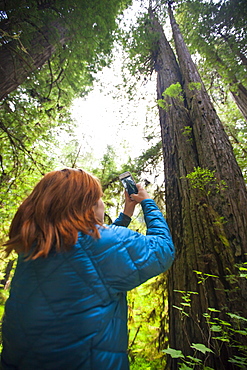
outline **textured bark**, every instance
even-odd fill
[[[244,117],[247,122],[247,90],[243,84],[238,81],[238,79],[234,73],[229,67],[223,59],[215,52],[214,57],[216,61],[215,66],[216,70],[218,70],[219,76],[223,77],[221,71],[224,70],[227,75],[227,80],[232,82],[227,82],[229,85],[230,91],[235,102],[238,108]],[[232,51],[232,53],[234,53],[238,56],[241,61],[243,66],[247,66],[247,59],[239,50],[235,50],[229,42],[230,41],[226,38],[225,37],[225,42],[227,42],[230,47]]]
[[[229,85],[230,91],[235,102],[238,108],[245,119],[247,122],[247,90],[243,84],[238,82],[237,78],[232,71],[228,69],[228,67],[220,57],[218,55],[217,60],[217,62],[226,70],[227,70],[228,75],[228,79],[233,82],[230,82]],[[216,65],[216,70],[217,68],[217,63]],[[219,71],[219,75],[221,75],[220,73]]]
[[[237,105],[239,109],[243,115],[246,121],[247,121],[247,90],[242,84],[238,84],[236,89],[233,91],[231,91],[233,98]]]
[[[206,356],[205,365],[218,370],[235,368],[228,361],[230,356],[238,354],[238,350],[212,339],[213,335],[204,317],[210,307],[219,310],[219,318],[230,321],[227,312],[233,312],[247,318],[247,294],[246,279],[236,278],[234,281],[228,278],[230,274],[239,275],[235,264],[246,261],[247,245],[247,196],[246,187],[240,170],[237,164],[228,138],[210,100],[170,10],[171,21],[178,62],[159,24],[150,11],[154,32],[160,33],[158,56],[156,62],[158,99],[162,99],[162,93],[172,84],[181,83],[183,90],[183,97],[166,97],[166,109],[159,108],[162,137],[165,169],[167,216],[176,248],[176,259],[168,274],[169,318],[169,344],[171,348],[180,349],[186,355],[194,355],[190,346],[194,343],[202,343],[215,352]],[[209,193],[191,187],[186,175],[194,171],[197,166],[214,171],[219,187],[213,185]],[[182,292],[197,292],[191,295],[191,307],[183,307],[188,316],[182,314],[175,306],[182,308]],[[178,361],[169,358],[167,369],[172,370],[178,369]],[[202,283],[198,285],[198,275],[195,270],[200,272],[204,278]],[[202,88],[192,89],[190,83],[200,83]],[[220,185],[223,179],[227,185],[223,189]]]
[[[63,44],[65,41],[67,31],[65,27],[61,25],[60,21],[55,21],[44,28],[34,32],[31,38],[29,47],[27,47],[25,52],[18,41],[14,40],[1,46],[0,51],[0,101],[11,92],[15,90],[19,85],[23,83],[30,74],[44,65],[55,51],[58,44]]]

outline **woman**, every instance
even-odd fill
[[[36,186],[31,194],[19,208],[11,224],[9,240],[6,244],[8,254],[14,249],[18,254],[18,262],[11,286],[10,296],[6,303],[2,330],[3,340],[3,349],[1,359],[2,369],[41,370],[124,370],[129,368],[127,353],[127,315],[126,292],[168,269],[172,263],[174,256],[174,249],[169,230],[165,220],[154,201],[150,199],[148,193],[138,184],[138,194],[126,195],[124,211],[111,226],[103,226],[104,208],[101,185],[96,178],[82,170],[66,169],[48,173]],[[129,225],[136,203],[141,203],[147,227],[147,236],[125,228]]]

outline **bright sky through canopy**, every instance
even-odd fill
[[[129,156],[133,158],[140,155],[142,151],[148,147],[148,142],[144,139],[147,114],[147,105],[155,107],[155,81],[150,81],[144,85],[140,86],[134,99],[130,101],[116,86],[120,83],[120,66],[117,60],[111,68],[106,68],[97,75],[99,81],[94,84],[94,90],[85,98],[79,98],[75,100],[72,109],[72,117],[76,120],[78,127],[76,131],[78,138],[83,137],[85,148],[82,149],[88,151],[90,147],[93,152],[94,157],[100,160],[105,152],[107,145],[113,146],[114,150],[122,163],[121,157],[125,155]]]
[[[156,106],[156,87],[155,76],[152,76],[152,80],[140,83],[132,100],[130,100],[123,88],[123,82],[121,69],[122,63],[122,52],[117,49],[113,52],[115,59],[110,68],[105,68],[95,76],[99,79],[94,84],[94,90],[85,98],[81,98],[75,99],[72,108],[72,116],[77,123],[78,127],[76,131],[79,142],[81,137],[83,141],[82,152],[92,151],[94,158],[101,159],[105,152],[108,144],[113,147],[119,160],[122,164],[129,156],[132,158],[139,156],[143,150],[148,149],[148,142],[143,138],[147,134],[145,131],[145,125],[150,125],[147,120],[154,120],[157,127],[159,126],[158,120],[158,116],[154,117],[154,114],[147,113],[147,106],[152,108]],[[123,22],[127,28],[136,16],[140,8],[142,2],[136,1],[133,6],[129,8],[124,12]]]

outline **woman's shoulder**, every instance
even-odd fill
[[[90,249],[91,253],[95,254],[101,253],[114,247],[114,248],[127,241],[135,237],[136,232],[123,226],[118,226],[113,224],[108,226],[103,227],[99,227],[100,234],[100,238],[94,239],[88,235],[83,234],[79,232],[78,242],[83,248]]]
[[[100,243],[115,243],[119,241],[125,240],[130,237],[134,236],[135,232],[132,230],[124,226],[114,225],[116,224],[112,224],[110,225],[100,229],[100,239],[97,241]]]

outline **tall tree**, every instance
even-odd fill
[[[199,52],[205,59],[208,67],[218,73],[230,91],[239,109],[247,121],[247,81],[246,77],[247,67],[246,49],[247,41],[247,3],[243,0],[220,0],[212,2],[195,0],[189,1],[181,1],[177,9],[179,22],[187,44],[192,52]]]
[[[17,204],[23,196],[21,192],[21,182],[32,184],[42,174],[50,170],[55,166],[53,160],[57,150],[55,142],[61,131],[68,133],[74,129],[68,110],[72,99],[76,96],[84,96],[92,88],[93,74],[109,62],[111,58],[111,51],[117,27],[116,18],[127,5],[130,0],[93,1],[27,0],[21,1],[9,0],[0,2],[0,154],[0,180],[1,196],[0,200],[2,221],[10,218],[14,208],[7,205]],[[2,229],[6,230],[5,223]]]
[[[32,72],[42,67],[51,57],[56,52],[57,66],[61,66],[59,79],[64,78],[72,82],[78,88],[85,75],[89,74],[96,68],[105,64],[106,56],[110,52],[113,40],[113,32],[116,28],[115,20],[120,11],[127,5],[128,0],[92,1],[28,0],[22,1],[11,0],[0,2],[1,9],[0,14],[1,45],[0,50],[0,100],[5,97],[23,83]],[[51,87],[59,81],[51,77],[47,83]]]
[[[206,91],[196,67],[191,58],[169,5],[169,12],[177,58],[166,38],[162,28],[151,10],[149,10],[152,32],[159,36],[155,46],[156,50],[154,65],[157,72],[157,90],[160,107],[159,111],[163,146],[165,169],[167,216],[177,250],[176,260],[169,272],[168,278],[169,316],[170,323],[169,334],[170,347],[182,350],[183,354],[192,356],[198,348],[197,343],[203,344],[208,352],[203,364],[218,370],[238,368],[231,361],[237,361],[237,357],[241,357],[241,346],[246,337],[234,332],[234,320],[231,316],[247,318],[246,279],[241,277],[238,266],[247,261],[247,193],[242,174],[236,162],[231,145]],[[219,321],[231,324],[228,340],[232,336],[232,342],[226,344],[222,336],[211,327],[210,323]],[[170,358],[167,369],[178,369],[178,360]],[[187,308],[183,304],[182,300],[187,298]],[[227,331],[227,326],[223,328]]]

